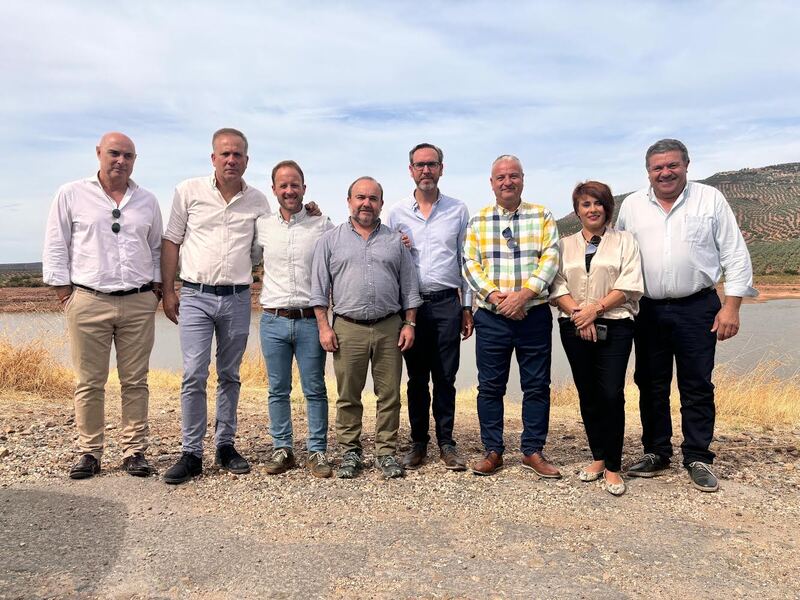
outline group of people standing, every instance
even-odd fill
[[[165,232],[156,198],[129,178],[137,155],[132,140],[120,133],[106,133],[97,145],[98,174],[60,187],[51,209],[45,238],[43,275],[64,306],[76,373],[75,409],[80,457],[69,473],[75,480],[98,474],[104,445],[104,394],[112,342],[116,349],[122,396],[123,470],[140,477],[155,472],[147,460],[148,362],[154,339],[154,314],[160,299],[166,316],[179,326],[183,365],[181,394],[182,454],[163,479],[176,485],[200,474],[208,419],[206,391],[213,339],[217,339],[216,464],[232,473],[248,473],[250,464],[235,448],[240,367],[250,327],[252,266],[264,260],[260,338],[269,380],[269,431],[274,446],[265,471],[276,475],[296,466],[290,401],[293,359],[297,363],[308,416],[306,467],[317,478],[335,474],[327,455],[328,400],[324,376],[327,353],[332,353],[337,385],[335,429],[342,456],[335,475],[353,479],[365,467],[362,441],[363,391],[370,368],[376,395],[375,465],[386,478],[396,478],[427,460],[431,410],[440,459],[448,470],[468,469],[453,437],[460,342],[475,333],[479,385],[477,405],[484,455],[468,466],[475,475],[490,475],[503,467],[504,398],[513,354],[517,354],[522,392],[521,465],[543,478],[561,478],[560,471],[543,453],[549,427],[552,305],[558,307],[560,336],[573,373],[593,461],[578,472],[582,481],[604,480],[606,491],[619,496],[627,490],[622,472],[625,372],[634,340],[645,455],[627,470],[629,476],[652,477],[668,469],[672,452],[669,397],[674,359],[681,402],[684,464],[695,487],[708,492],[719,488],[713,469],[714,389],[711,381],[716,343],[738,333],[741,297],[755,294],[749,255],[731,209],[719,190],[687,180],[688,152],[679,140],[661,140],[648,149],[645,162],[651,186],[626,198],[613,229],[614,197],[606,184],[590,180],[575,187],[572,203],[582,230],[561,240],[551,211],[523,200],[524,174],[519,158],[504,154],[492,162],[490,184],[496,200],[470,218],[464,202],[440,193],[445,158],[440,148],[423,142],[409,151],[409,171],[416,189],[382,218],[383,188],[373,177],[358,177],[347,190],[348,220],[335,227],[314,203],[304,203],[306,188],[302,167],[290,159],[276,164],[271,173],[272,190],[280,208],[273,213],[264,194],[244,182],[249,143],[242,132],[225,127],[212,135],[212,175],[186,180],[177,186]],[[407,364],[411,450],[398,456],[402,360]],[[725,303],[721,304],[714,285],[725,275]]]

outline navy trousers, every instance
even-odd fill
[[[503,435],[504,397],[509,376],[512,352],[516,354],[523,393],[522,404],[523,431],[521,438],[521,450],[526,455],[543,450],[548,432],[550,407],[550,382],[552,335],[552,315],[549,305],[543,304],[531,308],[523,321],[512,320],[484,309],[477,310],[474,317],[476,336],[476,359],[478,370],[478,391],[477,404],[482,443],[487,451],[504,452]]]

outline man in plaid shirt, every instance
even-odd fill
[[[555,220],[548,208],[521,201],[524,176],[520,159],[511,155],[502,155],[493,162],[490,182],[496,197],[496,203],[486,207],[470,219],[464,247],[464,276],[475,293],[479,308],[474,316],[479,386],[477,402],[482,442],[486,450],[485,457],[470,467],[476,475],[489,475],[502,468],[504,396],[509,375],[512,352],[516,352],[523,392],[522,407],[523,430],[521,444],[523,466],[544,478],[561,478],[561,473],[542,454],[549,426],[552,317],[548,301],[548,287],[558,271],[557,229]]]

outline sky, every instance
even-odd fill
[[[102,133],[119,129],[135,141],[138,157],[132,178],[157,195],[166,222],[175,185],[185,178],[210,174],[211,134],[220,127],[237,127],[249,136],[250,160],[245,180],[271,197],[268,180],[272,165],[283,159],[296,159],[306,172],[307,196],[337,223],[347,218],[346,189],[355,178],[370,174],[383,184],[387,207],[412,193],[407,151],[419,142],[432,142],[445,150],[441,192],[464,200],[472,213],[493,201],[489,180],[491,161],[501,153],[519,155],[525,170],[525,200],[546,205],[559,218],[571,212],[571,191],[580,180],[595,179],[608,183],[616,194],[647,186],[643,154],[658,138],[675,137],[687,143],[691,157],[690,178],[702,179],[716,172],[800,161],[800,2],[422,2],[127,2],[2,2],[0,53],[0,263],[40,261],[45,219],[58,186],[96,173],[95,146]]]

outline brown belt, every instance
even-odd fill
[[[279,308],[264,308],[264,312],[272,314],[277,316],[295,320],[300,319],[315,318],[314,308],[293,308],[289,309]]]

